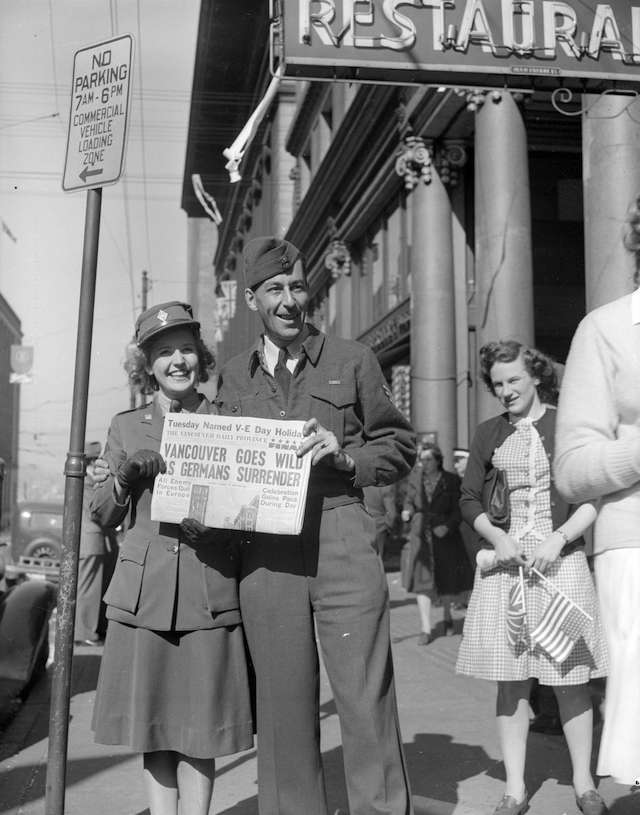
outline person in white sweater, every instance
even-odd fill
[[[557,489],[571,503],[601,499],[594,531],[594,571],[610,661],[605,702],[604,724],[597,767],[597,774],[611,776],[620,783],[638,786],[640,781],[640,335],[640,289],[594,310],[582,320],[573,338],[562,383],[558,412],[554,468]],[[636,256],[635,284],[640,283],[640,199],[639,195],[630,212],[625,244]]]

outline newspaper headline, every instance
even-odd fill
[[[160,450],[168,470],[156,478],[151,510],[152,520],[179,523],[184,517],[191,517],[210,527],[293,535],[301,533],[311,462],[309,453],[300,459],[295,452],[303,440],[302,429],[305,422],[247,418],[230,418],[197,414],[175,413],[166,415]]]

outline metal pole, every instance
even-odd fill
[[[62,545],[55,639],[55,658],[52,681],[45,805],[45,815],[63,815],[64,809],[69,712],[79,548],[85,467],[84,452],[92,335],[102,192],[101,188],[87,191],[87,193],[74,386],[69,450],[65,466],[65,494]]]

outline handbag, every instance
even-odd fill
[[[507,529],[510,521],[510,506],[507,476],[506,471],[492,466],[485,475],[482,494],[482,505],[491,523],[502,529]]]

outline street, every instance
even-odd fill
[[[417,646],[418,631],[415,601],[402,590],[398,573],[390,573],[392,635],[400,716],[415,805],[416,815],[490,815],[503,793],[504,777],[493,716],[495,691],[493,684],[454,675],[454,667],[464,612],[456,610],[455,636],[439,636],[428,647]],[[71,704],[66,799],[66,815],[148,815],[138,757],[123,749],[95,745],[89,728],[101,649],[76,648]],[[47,753],[48,681],[41,681],[0,737],[0,811],[9,815],[40,815],[43,810]],[[529,815],[573,815],[578,812],[573,795],[570,763],[563,737],[530,734],[526,779],[531,799]],[[257,815],[256,755],[253,750],[220,760],[210,815]],[[342,771],[339,725],[328,682],[323,674],[321,693],[322,741],[330,809],[348,810]],[[629,815],[640,812],[640,794],[602,778],[599,788],[613,815]],[[596,706],[600,701],[594,689]]]

